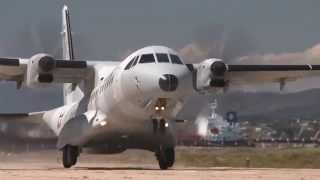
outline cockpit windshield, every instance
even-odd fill
[[[125,67],[125,68],[123,69],[128,70],[135,66],[139,63],[139,64],[148,63],[166,63],[179,64],[183,65],[183,63],[181,59],[180,59],[178,55],[173,54],[161,53],[150,54],[152,53],[148,54],[144,54],[133,57]],[[155,58],[156,56],[156,60]]]
[[[139,56],[136,56],[133,63],[132,62],[132,67],[136,65],[139,59]]]
[[[142,63],[155,63],[155,59],[153,54],[143,54],[140,59],[139,63],[141,64]]]
[[[130,69],[132,64],[134,63],[135,58],[136,57],[132,58],[128,64],[126,65],[125,70],[126,70]]]
[[[160,53],[158,54],[156,54],[158,62],[159,63],[169,63],[170,62],[169,59],[168,54]]]
[[[172,64],[183,64],[179,57],[176,55],[170,54],[170,56]]]

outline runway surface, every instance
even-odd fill
[[[102,155],[81,155],[79,162],[76,166],[70,169],[63,169],[61,163],[61,154],[54,151],[45,152],[12,154],[4,153],[0,153],[0,180],[63,180],[67,179],[76,180],[80,179],[99,180],[115,180],[119,179],[132,180],[138,179],[143,180],[164,179],[169,180],[253,180],[320,180],[320,170],[316,169],[277,169],[235,168],[223,167],[217,168],[205,167],[192,167],[177,163],[172,169],[164,171],[160,170],[152,153],[146,153],[143,151],[130,151],[123,154],[110,156]]]
[[[134,179],[147,180],[153,179],[182,180],[212,180],[258,180],[320,180],[320,170],[302,169],[298,170],[294,169],[256,169],[210,168],[193,168],[175,167],[174,169],[165,171],[158,170],[158,167],[151,165],[131,164],[119,164],[113,163],[107,164],[97,163],[79,164],[76,168],[66,169],[61,168],[55,164],[39,163],[27,163],[29,164],[21,163],[0,164],[0,180],[60,180],[69,179],[76,180],[81,179],[106,180],[110,179],[114,180],[121,179],[129,179],[136,180]]]

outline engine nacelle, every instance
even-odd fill
[[[225,87],[226,83],[224,75],[227,70],[227,66],[226,65],[222,60],[218,59],[207,59],[198,65],[197,70],[196,86],[197,90],[202,91],[207,91],[221,89]]]
[[[33,56],[29,59],[26,76],[26,85],[29,87],[42,87],[48,85],[48,84],[53,82],[54,78],[53,77],[53,70],[55,69],[56,65],[56,60],[51,56],[47,54],[37,54]]]

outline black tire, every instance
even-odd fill
[[[167,161],[168,167],[172,167],[174,165],[175,161],[175,149],[173,148],[166,148],[165,150],[165,154]]]
[[[160,147],[156,153],[156,158],[157,156],[159,166],[161,170],[166,170],[170,167],[172,167],[175,161],[175,153],[174,148],[164,148]]]
[[[74,165],[78,162],[77,161],[79,154],[79,148],[77,147],[72,147],[72,156],[71,161],[72,159],[72,165]]]
[[[64,168],[69,168],[76,164],[77,160],[77,158],[79,154],[78,148],[74,146],[66,145],[63,149],[63,164]]]
[[[158,161],[160,169],[163,170],[167,170],[169,167],[167,162],[166,159],[162,158],[161,157]]]

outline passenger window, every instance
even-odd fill
[[[125,68],[125,70],[131,69],[130,68],[133,63],[135,58],[133,58],[127,65]]]
[[[173,55],[171,54],[170,56],[172,64],[183,64],[179,57],[177,55]]]
[[[167,54],[156,54],[158,62],[159,63],[169,63],[169,58]]]
[[[141,56],[139,63],[154,63],[155,61],[153,54],[145,54]]]

